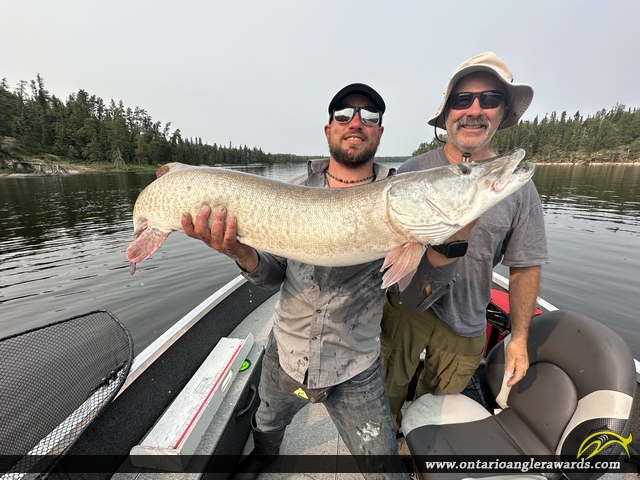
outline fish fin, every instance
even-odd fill
[[[456,224],[451,224],[439,223],[441,224],[425,225],[419,225],[405,226],[410,231],[414,238],[418,238],[428,243],[437,245],[442,243],[448,238],[464,227]]]
[[[415,268],[408,273],[399,280],[398,281],[398,287],[400,292],[404,291],[410,283],[413,277],[417,270],[417,268]]]
[[[159,178],[164,175],[171,172],[187,167],[187,165],[177,162],[174,162],[163,165],[156,171],[156,178]]]
[[[383,263],[381,271],[386,270],[383,276],[382,289],[386,288],[397,282],[401,291],[406,288],[416,271],[423,254],[424,246],[418,242],[408,242],[395,248],[388,253]]]
[[[130,270],[132,274],[135,272],[135,264],[144,260],[154,253],[166,239],[170,232],[162,232],[155,228],[146,228],[136,230],[137,235],[135,239],[128,247],[126,251],[127,258],[130,262]]]

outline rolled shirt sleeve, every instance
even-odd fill
[[[287,258],[281,257],[257,250],[256,249],[259,259],[258,266],[253,272],[249,273],[241,269],[241,273],[248,281],[257,286],[267,289],[275,288],[281,285],[285,278],[287,263]]]
[[[419,312],[426,310],[443,295],[447,293],[450,287],[454,282],[455,273],[459,260],[438,268],[433,266],[429,261],[425,252],[414,276],[410,283],[404,291],[400,292],[396,283],[393,287],[403,305],[412,311]],[[431,285],[432,293],[427,296],[426,289],[427,285]]]

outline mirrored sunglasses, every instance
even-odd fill
[[[378,125],[381,121],[382,114],[378,110],[373,107],[338,106],[333,112],[332,117],[334,119],[339,123],[349,123],[353,118],[357,112],[362,123],[369,126]]]
[[[484,109],[493,109],[498,107],[501,103],[506,102],[506,95],[504,92],[490,90],[492,91],[487,91],[475,93],[469,92],[463,92],[452,94],[449,98],[448,104],[451,109],[458,110],[468,109],[474,103],[475,98],[479,98],[480,107]]]

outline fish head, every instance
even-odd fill
[[[418,242],[425,244],[439,244],[459,230],[481,216],[486,211],[516,191],[533,177],[534,167],[532,163],[520,164],[526,153],[520,148],[511,152],[479,162],[461,163],[414,173],[423,175],[412,185],[405,185],[396,191],[389,190],[389,202],[394,218],[404,231],[408,230]]]
[[[433,205],[437,207],[451,219],[455,219],[463,226],[476,219],[483,213],[519,189],[532,178],[535,166],[531,163],[520,163],[525,155],[525,150],[517,149],[505,154],[478,162],[456,164],[449,167],[449,171],[443,177],[443,187],[452,194],[445,197],[437,196],[433,200]]]

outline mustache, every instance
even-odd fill
[[[485,116],[482,115],[477,117],[466,117],[459,120],[454,124],[459,128],[462,127],[476,128],[483,127],[490,127],[491,123]]]

